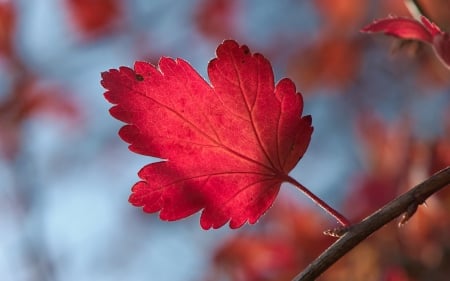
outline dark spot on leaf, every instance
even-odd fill
[[[145,80],[144,79],[144,77],[142,75],[138,74],[135,75],[136,80],[141,81]]]
[[[250,52],[249,48],[248,47],[244,45],[242,48],[243,48],[244,54],[248,55]]]

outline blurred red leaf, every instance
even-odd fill
[[[400,193],[399,189],[404,186],[405,182],[408,178],[407,173],[408,166],[413,162],[410,155],[412,154],[412,136],[410,120],[406,118],[395,120],[383,120],[383,118],[370,112],[364,112],[358,116],[356,124],[356,133],[362,149],[362,158],[364,161],[365,170],[353,178],[352,188],[345,202],[346,208],[351,214],[354,219],[361,219],[391,200]]]
[[[432,45],[436,54],[443,64],[450,68],[450,36],[447,32],[442,32],[439,27],[424,17],[421,17],[421,22],[415,20],[410,18],[396,17],[392,17],[375,21],[362,29],[361,31],[370,33],[373,32],[383,32],[387,35],[394,36],[403,39],[421,41]]]
[[[162,58],[157,67],[144,62],[136,62],[134,69],[123,67],[102,74],[102,84],[107,90],[105,98],[115,105],[110,111],[113,117],[129,124],[123,127],[118,134],[130,145],[130,149],[137,153],[168,159],[145,166],[138,174],[142,180],[134,185],[129,201],[136,206],[143,206],[146,212],[159,212],[162,220],[176,220],[187,217],[203,209],[200,222],[204,229],[221,227],[229,220],[231,228],[238,228],[246,222],[253,223],[272,205],[282,182],[292,179],[287,175],[307,150],[312,132],[310,116],[301,117],[303,106],[302,96],[296,92],[294,83],[288,79],[283,79],[275,87],[273,74],[270,63],[260,54],[251,54],[247,46],[239,46],[235,41],[227,40],[217,48],[217,57],[208,64],[208,73],[212,86],[205,82],[188,63],[180,59]]]
[[[404,268],[397,266],[391,266],[386,269],[384,275],[383,280],[388,281],[413,281],[413,280],[409,278]]]
[[[296,264],[295,258],[296,254],[295,250],[292,246],[281,239],[273,239],[277,237],[267,237],[263,235],[254,234],[256,235],[241,235],[234,237],[225,243],[216,253],[214,259],[215,266],[234,280],[256,281],[263,280],[271,280],[270,277],[277,276],[279,281],[280,275],[288,269],[293,268]]]
[[[407,18],[393,17],[391,18],[381,19],[374,22],[367,26],[362,29],[363,32],[383,32],[387,35],[390,35],[404,39],[413,40],[417,40],[425,42],[430,43],[432,42],[433,34],[424,25],[412,18]],[[436,31],[435,29],[432,30]]]
[[[289,72],[300,85],[305,89],[321,86],[344,88],[353,82],[359,68],[362,51],[362,47],[361,42],[357,39],[331,35],[322,37],[321,39],[309,46],[300,50],[291,60],[289,67]]]
[[[362,174],[353,178],[351,191],[346,198],[344,209],[348,212],[353,220],[358,221],[364,218],[394,198],[398,194],[397,178],[390,178],[385,175],[378,176],[375,174],[368,173],[370,174]]]
[[[403,172],[408,161],[408,156],[411,146],[411,138],[412,134],[410,121],[406,118],[392,121],[383,120],[381,116],[370,113],[363,113],[357,119],[356,128],[356,132],[362,146],[364,159],[366,160],[368,168],[373,174],[380,178],[395,178]]]
[[[236,23],[235,18],[236,12],[237,0],[203,0],[198,4],[198,8],[197,12],[195,16],[195,22],[200,32],[209,37],[218,38],[220,39],[230,37],[234,37],[236,27]]]
[[[443,132],[441,136],[436,139],[432,146],[431,160],[430,171],[430,175],[450,165],[450,107],[449,107],[443,119]],[[450,192],[447,190],[444,192]]]
[[[353,31],[360,25],[365,17],[366,12],[368,7],[368,1],[352,0],[315,0],[314,3],[319,11],[322,15],[322,19],[326,24],[326,29],[331,29],[335,32],[339,32],[340,33],[344,32]]]
[[[61,95],[62,90],[56,87],[44,86],[35,78],[29,76],[25,76],[20,79],[7,97],[0,104],[0,149],[5,156],[10,159],[14,157],[20,144],[21,125],[30,118],[39,114],[50,114],[72,118],[79,116],[78,110],[74,103]]]
[[[0,53],[6,56],[11,56],[13,52],[13,39],[15,31],[16,25],[16,15],[15,6],[13,5],[13,1],[7,1],[5,2],[0,2]]]
[[[122,16],[122,12],[121,0],[98,0],[94,1],[88,0],[66,0],[68,11],[74,24],[81,33],[88,39],[97,36],[107,33],[113,30],[117,20]]]

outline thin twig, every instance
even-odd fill
[[[404,0],[404,3],[410,13],[416,20],[420,21],[420,17],[423,16],[427,16],[424,12],[422,5],[416,0]]]
[[[307,281],[314,280],[319,276],[339,259],[370,235],[383,226],[394,219],[423,203],[430,196],[450,184],[450,166],[435,174],[423,182],[419,184],[412,189],[393,200],[365,219],[349,228],[347,232],[326,250],[303,271],[292,280],[294,281]]]

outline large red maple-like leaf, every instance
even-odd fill
[[[253,223],[271,206],[280,188],[281,183],[285,181],[300,185],[288,175],[308,148],[313,129],[310,116],[302,116],[303,100],[290,79],[282,79],[275,87],[273,72],[269,61],[260,54],[252,54],[246,46],[239,46],[235,41],[227,40],[217,48],[217,57],[208,64],[209,85],[185,60],[162,57],[157,67],[145,62],[136,62],[133,69],[122,67],[102,73],[102,84],[106,91],[105,98],[114,105],[110,111],[112,116],[128,124],[121,128],[119,135],[130,144],[130,150],[140,154],[158,157],[165,160],[145,166],[138,174],[142,180],[134,185],[129,200],[134,206],[142,206],[145,212],[159,212],[162,220],[179,220],[202,210],[200,222],[203,229],[218,228],[229,222],[231,228],[238,228],[246,222]]]

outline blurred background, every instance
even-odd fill
[[[267,57],[272,63],[277,81],[284,77],[292,78],[305,99],[305,114],[312,114],[315,129],[309,150],[292,173],[295,178],[354,221],[359,220],[438,170],[450,165],[450,71],[441,65],[428,45],[377,35],[360,34],[359,30],[376,19],[392,15],[412,17],[403,0],[283,0],[273,1],[239,0],[152,1],[140,0],[0,0],[0,281],[89,280],[154,280],[163,281],[192,280],[274,280],[290,280],[335,239],[322,235],[323,230],[336,226],[335,222],[291,186],[284,186],[273,208],[255,225],[231,231],[227,226],[219,230],[204,231],[200,228],[197,215],[178,222],[161,222],[156,214],[145,214],[127,202],[131,187],[138,179],[137,170],[156,159],[130,153],[116,133],[122,124],[111,117],[99,82],[101,72],[140,60],[157,63],[160,56],[183,57],[205,78],[207,62],[215,56],[215,48],[225,39],[234,39]],[[400,229],[392,222],[356,248],[324,274],[320,280],[380,280],[393,281],[448,280],[450,272],[450,193],[449,187],[429,199],[408,224]],[[446,31],[450,31],[450,0],[421,0],[416,2],[424,14]]]

